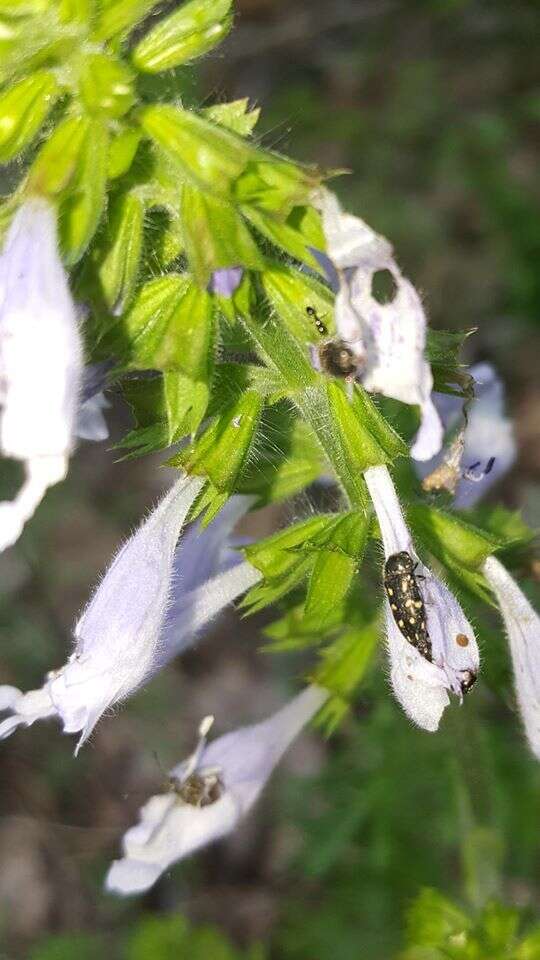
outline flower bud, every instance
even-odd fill
[[[232,24],[232,18],[229,14],[232,0],[193,0],[183,4],[174,12],[162,20],[139,42],[132,55],[135,66],[143,72],[154,73],[178,66],[209,51],[220,42],[228,33]]]

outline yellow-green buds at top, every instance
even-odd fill
[[[75,174],[83,146],[88,135],[90,124],[88,118],[78,116],[68,118],[59,124],[53,133],[41,147],[29,172],[29,188],[31,192],[52,196],[58,196],[68,188]]]
[[[132,75],[128,68],[118,60],[105,54],[96,53],[86,57],[83,62],[79,82],[79,88],[81,99],[89,113],[97,115],[104,115],[111,118],[118,118],[122,116],[128,111],[135,101],[135,97],[132,82]]]
[[[34,73],[7,89],[0,97],[0,162],[5,164],[31,143],[39,131],[47,115],[54,104],[60,91],[52,71],[42,70]]]
[[[167,105],[150,105],[140,112],[140,122],[145,132],[193,185],[223,195],[231,192],[232,186],[245,168],[249,160],[257,156],[256,148],[231,132],[187,110]]]
[[[137,23],[146,17],[157,4],[158,0],[104,0],[101,7],[92,36],[93,41],[102,41],[127,34]]]
[[[220,42],[229,31],[232,24],[232,18],[230,14],[231,0],[191,0],[162,21],[139,42],[133,53],[133,61],[137,68],[145,72],[153,73],[172,68],[184,63],[209,51]]]

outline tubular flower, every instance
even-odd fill
[[[170,792],[152,796],[141,810],[139,823],[127,831],[123,839],[123,858],[112,864],[106,879],[106,888],[112,892],[126,895],[144,892],[173,864],[206,845],[232,832],[254,804],[278,762],[305,725],[317,712],[328,697],[327,691],[310,685],[266,721],[231,732],[207,745],[205,738],[214,718],[208,717],[201,723],[199,743],[193,755],[170,771]]]
[[[328,254],[338,275],[338,287],[335,304],[336,327],[338,335],[352,351],[358,364],[357,376],[368,391],[382,394],[408,404],[420,405],[421,424],[411,450],[412,456],[418,460],[428,460],[441,449],[443,433],[441,421],[432,400],[433,379],[430,366],[425,357],[427,321],[420,298],[413,285],[402,274],[394,259],[391,245],[360,219],[343,212],[337,199],[331,192],[323,190],[319,199]],[[375,275],[381,271],[390,272],[395,288],[395,294],[390,302],[382,303],[373,295],[372,285]]]
[[[497,599],[505,625],[508,636],[513,667],[517,702],[529,744],[536,757],[540,760],[540,618],[516,583],[504,567],[495,557],[491,556],[485,561],[483,572]]]
[[[25,480],[20,491],[13,501],[0,503],[0,550],[12,545],[18,538],[26,522],[34,513],[48,487],[65,478],[73,440],[83,366],[82,349],[76,309],[70,293],[67,276],[59,256],[55,212],[44,200],[32,198],[20,207],[10,226],[0,259],[0,403],[2,410],[0,425],[0,448],[3,455],[24,462]]]
[[[437,489],[444,487],[455,493],[455,505],[460,508],[472,507],[485,496],[491,487],[509,471],[515,461],[517,450],[512,422],[505,415],[505,397],[504,386],[493,367],[487,363],[480,363],[471,367],[469,371],[474,380],[474,399],[466,415],[462,399],[434,392],[433,399],[446,430],[452,430],[463,416],[465,421],[464,425],[447,447],[445,452],[428,463],[418,465],[417,471],[423,478],[424,489]]]
[[[48,674],[43,687],[25,694],[11,687],[0,687],[0,708],[11,713],[0,725],[0,738],[6,737],[20,725],[28,726],[40,718],[57,717],[63,724],[64,733],[81,733],[77,749],[83,744],[104,712],[133,693],[179,652],[193,642],[198,631],[220,610],[259,579],[260,574],[246,562],[207,580],[208,567],[203,563],[200,580],[194,569],[184,592],[181,579],[174,585],[175,571],[182,568],[183,541],[177,546],[177,540],[191,505],[204,483],[202,479],[182,476],[117,554],[76,626],[74,652],[63,667]],[[214,521],[226,541],[231,510],[220,523],[220,516]],[[200,534],[200,539],[215,545],[216,531],[211,526]],[[224,550],[216,550],[218,561]],[[200,546],[199,557],[205,555]]]
[[[385,584],[386,592],[385,611],[392,686],[396,697],[409,717],[420,726],[431,731],[436,730],[443,711],[448,702],[447,690],[461,697],[475,682],[479,668],[479,653],[473,630],[456,599],[441,580],[419,561],[392,482],[386,466],[369,468],[364,475],[378,519],[385,553]]]

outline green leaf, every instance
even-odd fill
[[[195,186],[220,195],[230,195],[232,186],[255,151],[245,140],[215,123],[182,108],[165,105],[152,105],[140,110],[139,119],[145,132],[177,167],[188,181]]]
[[[340,382],[330,381],[326,385],[329,407],[341,435],[342,449],[348,461],[350,469],[362,473],[369,467],[391,462],[397,457],[407,455],[407,448],[404,442],[382,416],[368,394],[359,385],[355,385],[352,397],[347,396],[346,390]]]
[[[109,179],[115,179],[125,174],[130,168],[132,164],[140,142],[143,133],[138,129],[129,127],[119,131],[117,135],[112,138],[110,143],[107,174]]]
[[[164,374],[164,390],[166,405],[169,444],[180,438],[186,433],[195,434],[203,419],[207,410],[210,394],[211,371],[213,356],[209,350],[206,354],[206,368],[201,370],[199,380],[175,371]]]
[[[499,538],[474,526],[456,515],[425,504],[415,504],[407,507],[407,515],[415,535],[422,545],[448,569],[458,583],[490,605],[495,605],[492,596],[486,586],[480,570],[487,557],[501,548],[503,541]]]
[[[214,337],[214,323],[211,297],[195,285],[189,275],[171,274],[145,283],[138,291],[130,308],[105,341],[110,351],[120,356],[129,369],[155,369],[182,372],[198,380],[202,369],[206,369],[208,354],[213,345]]]
[[[33,5],[29,3],[25,8],[10,2],[0,12],[0,83],[12,82],[21,74],[25,75],[41,66],[50,66],[68,57],[83,42],[83,34],[79,25],[62,23],[59,18],[57,9],[50,3],[43,5],[36,3],[34,8],[35,12],[30,12]]]
[[[260,270],[264,268],[264,260],[241,215],[230,203],[186,184],[182,191],[181,208],[183,231],[188,259],[192,272],[200,286],[206,287],[213,270],[221,267],[236,266],[240,265],[247,269]]]
[[[262,212],[251,206],[243,205],[242,210],[246,217],[259,232],[278,248],[283,250],[296,259],[305,263],[320,273],[320,267],[318,262],[311,252],[310,248],[320,248],[325,245],[322,237],[318,237],[316,229],[316,214],[311,208],[301,207],[293,209],[286,220],[275,214]]]
[[[108,40],[116,36],[129,32],[139,21],[144,19],[157,4],[159,0],[102,0],[100,7],[100,12],[91,38],[98,41]]]
[[[199,438],[169,462],[173,466],[180,466],[189,473],[207,477],[219,493],[233,494],[243,469],[249,457],[261,414],[263,402],[261,397],[253,390],[248,390],[210,425]]]
[[[280,222],[286,221],[291,215],[296,207],[308,208],[313,190],[319,185],[320,177],[315,168],[307,169],[273,154],[261,152],[248,163],[234,186],[234,194],[236,203],[255,208],[262,214],[269,214],[277,217]],[[313,227],[317,223],[319,232],[315,235],[324,249],[324,240],[319,217],[313,207],[309,207]],[[291,227],[296,223],[292,217]]]
[[[258,496],[258,506],[288,498],[298,493],[318,478],[324,466],[322,452],[316,442],[308,425],[301,420],[288,405],[279,403],[263,411],[257,441],[257,460],[247,464],[239,486],[239,492]],[[249,378],[260,394],[261,390],[257,379]],[[254,367],[254,372],[263,369]]]
[[[48,114],[61,92],[54,75],[51,71],[43,70],[32,74],[14,85],[0,95],[0,163],[6,163],[18,154],[33,141]]]
[[[428,328],[427,335],[426,354],[431,366],[433,378],[433,389],[439,392],[468,397],[473,397],[473,381],[464,364],[460,363],[460,357],[465,341],[475,332],[475,328],[461,331],[445,331]]]
[[[500,538],[471,524],[455,514],[451,514],[430,505],[419,503],[407,507],[408,517],[416,533],[420,536],[431,552],[447,565],[457,567],[463,566],[472,571],[480,569],[487,558],[499,549],[503,542]]]
[[[360,563],[363,557],[371,523],[362,512],[351,512],[341,514],[330,520],[322,530],[307,538],[302,545],[302,549],[338,553],[354,561],[357,567]]]
[[[57,196],[67,189],[74,177],[81,160],[81,156],[91,124],[90,118],[79,116],[64,119],[41,147],[30,170],[29,177],[29,191],[52,196]]]
[[[259,354],[264,361],[283,378],[290,390],[301,390],[316,385],[317,377],[303,349],[295,339],[275,317],[266,315],[264,302],[260,301],[252,304],[250,309],[245,311],[241,318],[242,322],[256,346]]]
[[[78,262],[86,250],[96,231],[104,209],[106,200],[106,186],[108,155],[108,133],[105,125],[100,120],[90,120],[85,138],[80,150],[74,175],[70,181],[66,194],[61,201],[59,212],[60,236],[61,244],[66,264],[72,265]]]
[[[110,216],[106,231],[106,238],[96,255],[98,266],[97,270],[102,294],[109,309],[116,315],[123,313],[133,294],[138,276],[141,255],[144,219],[144,206],[136,194],[128,193],[116,198],[111,208]]]
[[[298,548],[322,531],[334,520],[334,515],[319,515],[297,523],[258,542],[244,548],[248,561],[261,571],[266,580],[280,577],[289,572],[302,558],[298,552]]]
[[[249,99],[246,97],[230,102],[213,105],[203,109],[202,114],[207,118],[213,122],[221,125],[241,136],[248,136],[253,130],[260,116],[260,108],[249,109]]]
[[[62,23],[75,23],[86,26],[90,23],[94,13],[95,0],[60,0],[59,7],[59,17]]]
[[[343,553],[329,550],[321,550],[316,558],[313,570],[309,582],[305,605],[305,617],[323,628],[331,626],[340,619],[341,606],[347,595],[356,572],[357,566],[355,561]]]
[[[330,691],[333,695],[324,705],[317,718],[317,725],[324,728],[328,734],[333,733],[341,723],[349,709],[352,696],[363,679],[376,651],[380,636],[380,624],[377,620],[364,626],[351,628],[344,631],[324,649],[321,656],[322,662],[313,675],[313,681]]]
[[[414,902],[408,913],[407,924],[407,941],[410,946],[446,946],[451,938],[463,934],[467,934],[472,925],[466,914],[437,891],[430,889],[424,889]]]
[[[300,586],[309,575],[314,565],[314,558],[309,556],[294,557],[294,562],[289,569],[281,576],[255,585],[245,596],[239,604],[240,608],[251,615],[260,611],[269,606],[273,606],[293,590]]]
[[[230,10],[232,0],[191,0],[160,21],[138,44],[132,54],[133,62],[138,69],[144,72],[155,73],[178,66],[209,51],[225,37],[232,25]]]
[[[301,342],[315,343],[320,337],[313,320],[306,311],[307,307],[314,308],[328,330],[329,337],[334,333],[334,296],[331,290],[314,278],[291,268],[279,265],[272,269],[265,269],[262,279],[265,291],[270,301],[293,335]]]
[[[82,61],[79,78],[79,91],[82,102],[90,114],[115,119],[122,117],[131,107],[135,101],[135,92],[133,86],[133,76],[130,70],[119,60],[107,54],[101,53],[90,53]]]

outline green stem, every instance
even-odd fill
[[[288,392],[304,420],[310,425],[319,444],[344,493],[348,506],[367,512],[369,502],[360,466],[353,465],[338,421],[328,401],[325,379],[313,369],[300,345],[283,326],[272,317],[260,322],[251,315],[244,314],[242,318],[244,325],[255,344],[260,356],[268,366],[277,371],[287,387]],[[264,315],[265,305],[258,315]]]

